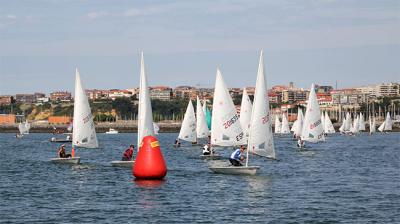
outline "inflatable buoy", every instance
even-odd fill
[[[160,148],[158,140],[153,136],[145,136],[142,141],[141,145],[137,154],[134,165],[132,169],[132,174],[138,179],[160,179],[164,178],[167,172],[167,168]]]

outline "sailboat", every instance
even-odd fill
[[[240,113],[240,121],[241,125],[246,137],[247,138],[249,130],[251,117],[252,111],[252,106],[253,106],[247,92],[246,88],[243,88],[243,92],[241,104]]]
[[[390,114],[388,111],[384,122],[379,126],[378,130],[381,132],[387,131],[391,131],[392,129],[392,121],[390,115]]]
[[[269,110],[269,106],[268,97],[266,97],[267,89],[264,71],[263,52],[261,51],[256,85],[249,133],[247,154],[246,159],[246,166],[214,167],[209,168],[215,172],[226,174],[238,174],[255,175],[260,166],[249,166],[249,152],[272,159],[275,159],[275,153],[272,132]],[[243,135],[243,132],[240,133],[240,126],[235,128],[237,131],[239,138],[235,139],[240,142],[243,138],[239,137]],[[229,94],[226,92],[230,98]]]
[[[369,124],[370,134],[372,134],[376,132],[376,124],[375,117],[372,118],[370,115],[369,120]]]
[[[155,136],[154,125],[152,115],[152,110],[151,105],[149,88],[147,83],[147,79],[145,71],[144,56],[142,51],[141,55],[140,78],[139,94],[138,117],[138,122],[137,145],[137,150],[139,150],[143,137],[151,135],[151,136]],[[132,161],[113,161],[110,163],[114,166],[127,167],[131,168],[135,161],[131,160]]]
[[[301,137],[302,140],[314,143],[321,141],[325,141],[324,133],[324,129],[321,122],[321,115],[320,110],[316,96],[315,91],[314,82],[311,86],[310,93],[305,114],[303,126]]]
[[[209,135],[209,130],[207,124],[206,117],[200,101],[198,96],[197,95],[196,112],[196,133],[197,139],[207,138]]]
[[[184,116],[184,118],[181,127],[180,132],[178,136],[179,139],[190,142],[196,142],[196,119],[194,110],[193,105],[191,100],[190,99]]]
[[[351,129],[350,131],[354,134],[360,133],[359,132],[359,117],[357,114],[354,120],[353,119],[353,124]]]
[[[331,134],[335,133],[335,130],[333,125],[329,117],[329,116],[325,110],[324,120],[325,118],[324,127],[324,132],[327,134]]]
[[[301,136],[301,132],[303,127],[304,118],[303,113],[301,108],[299,106],[298,111],[297,118],[295,122],[293,124],[291,131],[293,131],[294,137],[299,137]]]
[[[233,146],[242,145],[246,143],[245,136],[235,107],[226,85],[222,77],[222,75],[219,69],[217,69],[214,93],[213,107],[212,112],[211,135],[211,146]],[[236,169],[236,167],[226,166],[211,166],[210,170],[217,173],[230,173],[236,171],[230,171]]]
[[[290,133],[289,124],[285,114],[282,114],[282,120],[281,129],[280,133],[282,134],[286,134]]]
[[[359,131],[364,131],[366,130],[364,118],[363,114],[360,112],[359,117]]]
[[[279,116],[277,115],[275,115],[275,126],[274,133],[276,134],[280,134],[281,132],[281,123],[279,119]]]
[[[83,87],[78,69],[76,69],[75,80],[75,91],[73,124],[72,147],[74,152],[74,146],[78,147],[89,148],[98,148],[98,142],[97,138],[93,119],[87,96]],[[64,163],[80,163],[80,157],[74,157],[74,154],[73,157],[67,158],[63,158],[51,159],[56,161],[59,160],[63,160]]]
[[[205,102],[204,100],[203,109],[206,119],[208,129],[211,130],[212,116],[211,112],[210,111],[206,105],[206,101]]]

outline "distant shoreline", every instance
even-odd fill
[[[116,129],[120,133],[137,133],[137,122],[131,121],[132,122],[100,123],[96,124],[96,133],[103,133],[107,132],[111,128]],[[58,132],[64,133],[69,132],[67,129],[68,125],[37,124],[33,123],[31,126],[30,133],[54,133],[54,126]],[[180,131],[181,123],[179,122],[156,122],[160,128],[159,133],[175,133]],[[13,124],[11,125],[0,125],[0,133],[18,133],[18,124]],[[400,124],[394,124],[392,132],[400,132]],[[340,125],[339,123],[335,123],[334,126],[337,132]],[[367,132],[370,130],[367,128]]]

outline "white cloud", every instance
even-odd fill
[[[91,19],[94,19],[107,16],[110,15],[108,12],[102,11],[98,11],[100,12],[91,12],[86,14],[87,17]]]
[[[10,14],[6,16],[7,19],[12,20],[16,20],[17,18],[17,16],[15,15]]]

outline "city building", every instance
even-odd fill
[[[179,86],[175,88],[173,92],[173,97],[178,98],[191,99],[194,94],[196,96],[198,94],[198,90],[194,87],[188,86]]]
[[[0,105],[8,105],[12,104],[14,100],[13,96],[9,95],[4,95],[0,96]]]
[[[15,98],[16,102],[21,103],[32,103],[36,102],[36,98],[34,94],[16,94]]]
[[[400,84],[398,83],[390,83],[388,84],[380,84],[376,86],[377,96],[386,96],[393,97],[400,96]]]
[[[0,114],[0,124],[14,124],[16,120],[16,115],[12,114]]]
[[[150,97],[151,99],[155,99],[165,101],[170,101],[173,95],[172,88],[165,86],[153,86],[155,87],[150,87]]]
[[[102,90],[94,89],[92,90],[85,90],[87,97],[91,100],[108,99],[109,97],[110,91],[108,90]]]
[[[128,98],[133,96],[132,92],[131,92],[127,90],[111,89],[113,90],[109,90],[108,98],[113,99],[111,100],[116,100],[114,99],[119,98],[128,97]]]
[[[72,97],[70,92],[64,91],[58,91],[50,93],[50,99],[52,102],[63,101],[71,101]]]

